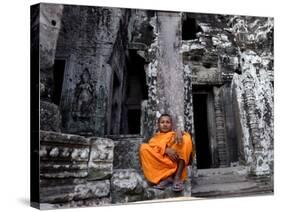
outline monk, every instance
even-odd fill
[[[192,151],[192,145],[191,136],[186,132],[181,132],[180,130],[172,131],[172,117],[168,114],[162,114],[158,120],[158,125],[159,131],[151,138],[147,144],[141,144],[139,151],[141,168],[142,168],[145,177],[150,183],[154,184],[153,188],[164,190],[167,186],[172,185],[172,190],[176,192],[182,191],[185,188],[183,183],[187,176],[186,175],[185,167],[188,165],[190,156]]]

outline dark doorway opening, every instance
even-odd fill
[[[141,106],[143,100],[148,99],[148,90],[146,82],[146,74],[144,68],[145,64],[145,60],[141,56],[137,54],[137,50],[129,50],[129,55],[127,63],[126,89],[125,96],[126,96],[125,101],[125,105],[123,106],[122,121],[127,124],[123,124],[122,133],[127,134],[140,134]]]
[[[207,94],[193,94],[193,106],[194,118],[195,140],[196,153],[197,161],[197,168],[199,169],[203,169],[210,168],[212,160],[211,161],[210,146],[208,133],[208,129],[207,104]]]
[[[60,105],[61,95],[63,82],[65,66],[65,60],[55,60],[53,71],[54,83],[53,101],[55,103],[53,104]]]
[[[137,110],[132,109],[128,111],[128,121],[129,125],[128,126],[129,130],[129,134],[139,134],[140,132],[140,122],[141,110],[137,109]]]
[[[196,35],[198,32],[202,32],[201,26],[197,25],[195,18],[191,18],[191,17],[186,16],[183,18],[182,25],[182,40],[190,40],[198,38],[196,36]]]

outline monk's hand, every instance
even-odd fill
[[[178,160],[178,156],[175,150],[172,149],[167,147],[165,150],[165,152],[172,161],[177,162]]]
[[[177,129],[176,132],[174,142],[177,144],[181,144],[183,140],[183,135],[181,130],[179,129]]]

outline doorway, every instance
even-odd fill
[[[198,169],[202,169],[211,168],[212,159],[211,154],[208,125],[207,102],[208,94],[204,93],[194,93],[193,96],[193,106],[194,120],[195,138],[195,142],[197,161],[197,167]]]
[[[65,64],[66,62],[67,61],[59,59],[61,60],[55,60],[53,71],[54,82],[53,99],[54,104],[59,105],[60,105],[61,97],[62,88],[64,76]]]
[[[140,134],[141,118],[141,104],[143,100],[148,99],[148,88],[146,82],[146,74],[144,69],[145,63],[145,59],[138,55],[137,50],[129,50],[129,55],[127,63],[126,91],[125,94],[125,103],[123,107],[123,115],[122,119],[125,123],[121,133],[128,134]]]

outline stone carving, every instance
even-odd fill
[[[60,132],[61,130],[61,114],[58,106],[52,103],[44,101],[41,101],[40,104],[40,129],[43,130]]]
[[[51,203],[53,207],[62,207],[67,204],[79,205],[79,203],[86,201],[87,205],[107,204],[111,202],[110,195],[110,180],[98,180],[102,178],[110,178],[113,167],[113,150],[114,144],[112,140],[103,138],[85,138],[81,136],[51,132],[41,131],[40,136],[40,176],[41,202],[45,203]],[[102,200],[99,204],[98,200]]]
[[[86,161],[88,160],[89,152],[89,147],[81,147],[71,148],[67,147],[55,146],[48,144],[49,145],[42,144],[40,147],[40,157],[44,158],[47,157],[55,159],[57,158],[61,158],[70,159],[73,161]]]
[[[184,106],[184,118],[185,118],[184,122],[185,124],[184,129],[193,135],[193,125],[192,127],[193,120],[192,103],[193,105],[192,92],[192,71],[189,65],[185,65],[184,68],[184,80],[185,84],[184,89],[184,99],[185,97]]]
[[[39,150],[40,158],[40,175],[42,179],[60,179],[72,177],[85,177],[88,175],[87,168],[87,164],[89,156],[89,142],[84,138],[80,136],[58,133],[54,132],[42,131],[40,133],[40,152]]]
[[[229,161],[227,159],[227,150],[226,141],[225,136],[226,138],[225,131],[225,121],[223,104],[222,104],[220,96],[221,96],[222,88],[220,88],[214,87],[214,101],[215,117],[216,129],[217,129],[216,133],[216,137],[218,153],[219,166],[221,167],[225,167],[228,166]]]
[[[74,120],[85,121],[85,120],[89,121],[93,113],[95,104],[95,87],[94,83],[91,78],[90,72],[89,71],[86,67],[80,77],[80,82],[76,85],[75,94],[75,101],[73,105],[73,109],[74,108],[72,113]]]
[[[239,112],[241,117],[240,121],[242,132],[242,146],[246,164],[251,166],[251,172],[256,175],[270,174],[272,172],[273,162],[273,88],[267,73],[263,66],[263,60],[254,51],[246,51],[241,56],[241,61],[243,62],[242,71],[242,75],[234,75],[232,86],[237,97],[237,103]]]
[[[89,138],[89,140],[91,144],[91,151],[88,164],[88,170],[89,174],[88,178],[89,180],[104,179],[110,178],[111,175],[113,170],[113,152],[114,144],[112,140],[111,139],[103,138],[96,138],[92,137],[94,138]]]
[[[49,154],[50,157],[57,157],[59,154],[59,150],[56,146],[55,148],[52,148]]]

